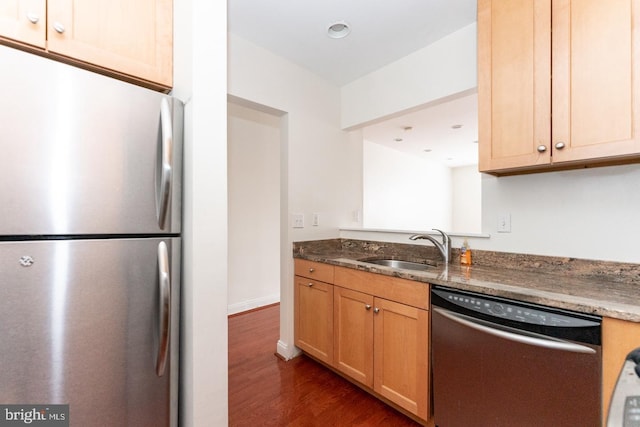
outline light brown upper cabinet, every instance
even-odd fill
[[[9,45],[13,41],[22,46],[36,46],[44,49],[55,58],[92,65],[118,76],[130,76],[132,80],[142,80],[167,89],[172,86],[173,18],[173,0],[107,0],[11,0],[0,2],[0,35]]]
[[[6,0],[0,2],[0,36],[15,40],[42,48],[46,47],[46,0]]]
[[[548,170],[640,161],[640,51],[640,35],[640,0],[520,0],[504,1],[478,0],[478,17],[479,169],[484,172],[503,174],[535,170]]]

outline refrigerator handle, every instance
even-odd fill
[[[156,374],[160,377],[164,375],[169,349],[171,306],[171,289],[169,261],[169,256],[167,246],[165,242],[160,242],[158,246],[158,257],[159,279],[158,283],[159,287],[159,314],[158,318],[159,326],[158,330],[159,334],[156,362]]]
[[[173,151],[173,134],[171,109],[167,98],[163,98],[161,102],[160,114],[161,128],[161,139],[162,143],[161,152],[157,166],[159,173],[157,196],[157,200],[158,204],[157,209],[157,218],[160,229],[164,229],[166,219],[169,207],[169,198],[170,194],[173,163],[172,155]]]

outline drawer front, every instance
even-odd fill
[[[334,280],[334,266],[327,264],[311,261],[300,259],[294,259],[294,265],[295,275],[305,277],[332,284]]]
[[[429,284],[400,278],[365,272],[343,267],[335,267],[335,285],[376,296],[385,299],[405,304],[426,310],[429,310],[429,292],[430,288]]]

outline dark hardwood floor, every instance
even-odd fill
[[[276,344],[279,336],[279,304],[254,311],[229,317],[229,425],[233,427],[260,426],[419,426],[414,421],[378,400],[306,356],[301,356],[289,361],[283,361],[275,355]]]

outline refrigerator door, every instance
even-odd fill
[[[3,90],[3,100],[0,104],[0,217],[0,236],[51,235],[155,234],[180,233],[182,140],[182,102],[168,96],[110,78],[0,45],[0,78]]]
[[[0,403],[5,404],[69,404],[70,426],[110,425],[115,426],[177,426],[178,331],[180,287],[180,238],[155,239],[56,240],[19,242],[0,242],[0,386]]]

